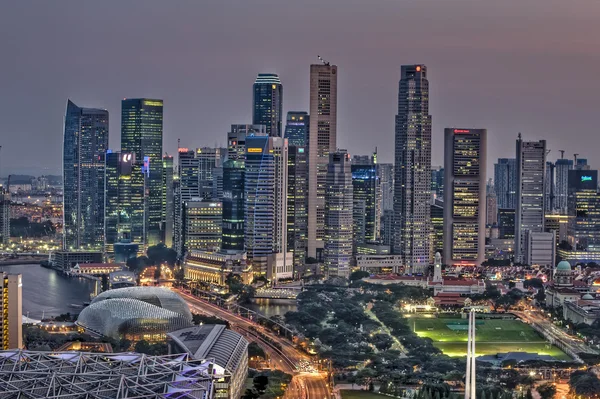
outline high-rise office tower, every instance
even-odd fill
[[[498,208],[507,209],[515,209],[516,205],[517,177],[516,159],[512,158],[500,158],[494,166],[494,178],[495,190],[497,198]]]
[[[489,190],[486,195],[486,225],[491,226],[498,224],[498,213],[497,198],[494,190],[492,185],[492,190]]]
[[[522,261],[524,256],[525,232],[527,230],[533,233],[544,232],[544,208],[546,153],[546,140],[534,141],[523,141],[520,133],[516,143],[517,184],[516,201],[515,230],[515,256],[518,261]]]
[[[598,170],[569,170],[568,184],[569,188],[568,193],[568,235],[570,243],[576,251],[600,252],[600,195],[598,192]]]
[[[227,135],[227,159],[231,160],[244,162],[245,156],[245,149],[246,137],[254,135],[266,135],[266,127],[263,125],[233,124],[230,131]]]
[[[174,231],[174,218],[175,214],[174,205],[174,187],[173,183],[174,173],[174,168],[173,157],[169,155],[165,155],[163,158],[163,177],[162,181],[163,187],[162,214],[161,231],[162,235],[161,240],[167,248],[171,248],[173,245]]]
[[[108,111],[100,109],[81,108],[68,99],[64,125],[63,170],[63,248],[72,250],[79,249],[102,249],[104,238],[104,213],[105,197],[104,190],[105,168],[105,158],[109,137],[108,132],[109,128]]]
[[[223,199],[222,203],[223,211],[222,240],[222,251],[233,253],[244,251],[244,231],[245,197],[244,187],[245,177],[245,166],[244,161],[227,159],[223,165]]]
[[[293,111],[289,111],[287,115],[285,131],[285,137],[288,141],[289,146],[303,147],[307,147],[307,142],[309,126],[309,116],[307,112]]]
[[[220,249],[222,240],[222,220],[223,216],[222,207],[222,203],[211,201],[189,201],[184,203],[183,208],[183,220],[184,244],[186,252],[197,250],[215,252]]]
[[[308,136],[309,156],[308,222],[308,242],[307,257],[322,259],[324,233],[325,201],[326,178],[330,152],[336,151],[337,119],[337,66],[325,62],[322,64],[310,66],[310,105],[309,110],[310,120]]]
[[[567,214],[568,182],[568,178],[569,170],[573,169],[573,160],[562,158],[564,159],[558,159],[555,164],[555,207],[561,214],[565,215]]]
[[[351,157],[344,149],[329,153],[329,163],[326,177],[325,204],[325,227],[324,260],[326,275],[331,276],[349,277],[353,244],[353,199]]]
[[[545,212],[550,213],[554,211],[555,207],[555,163],[548,161],[546,162],[545,181],[545,185],[544,202]]]
[[[432,232],[432,240],[433,252],[442,254],[444,247],[444,204],[442,199],[435,199],[431,207]]]
[[[364,209],[364,212],[359,212],[355,209],[354,214],[359,218],[355,218],[354,229],[354,239],[355,243],[364,243],[368,241],[378,241],[380,236],[381,196],[381,190],[376,153],[370,156],[354,156],[352,160],[351,167],[354,205],[361,210]]]
[[[293,253],[295,267],[303,265],[306,257],[307,235],[307,217],[308,171],[308,155],[305,147],[289,146],[288,153],[288,178],[287,201],[287,245],[288,251]]]
[[[8,244],[10,240],[10,218],[11,216],[10,211],[11,197],[9,191],[0,184],[0,244]]]
[[[511,208],[498,208],[498,218],[499,238],[507,239],[510,238],[515,238],[515,210]]]
[[[283,98],[283,88],[278,74],[266,73],[262,73],[257,76],[253,86],[253,125],[264,125],[266,128],[266,132],[269,136],[278,137],[283,137],[282,122],[283,106],[282,108]]]
[[[248,258],[252,263],[255,275],[263,275],[272,280],[292,277],[293,267],[293,254],[287,255],[287,190],[288,178],[287,174],[288,152],[287,140],[279,137],[263,136],[252,136],[246,138],[245,183],[245,247]]]
[[[181,198],[183,202],[195,199],[200,199],[199,164],[199,160],[196,156],[196,152],[187,148],[178,148],[178,173],[180,181]]]
[[[181,184],[180,180],[179,175],[175,175],[173,181],[174,216],[173,223],[174,227],[173,236],[173,247],[179,257],[183,256],[183,239],[184,241],[183,232],[183,205],[181,191]]]
[[[105,235],[105,252],[110,254],[114,253],[114,245],[121,242],[129,242],[143,247],[145,243],[145,184],[147,180],[143,170],[143,166],[136,159],[134,154],[130,153],[108,151],[106,157],[106,182]]]
[[[386,163],[384,164],[378,164],[378,168],[380,184],[381,188],[381,215],[382,217],[385,210],[393,210],[394,180],[394,168],[393,164]]]
[[[487,131],[483,129],[444,128],[445,147],[444,168],[445,172],[444,209],[444,249],[443,254],[444,264],[453,265],[479,266],[485,259],[486,191],[486,153]]]
[[[433,167],[431,171],[431,188],[434,199],[443,199],[444,181],[444,176],[445,172],[443,167],[439,166],[437,167]]]
[[[12,274],[0,273],[2,280],[2,286],[0,290],[0,308],[2,312],[0,327],[0,335],[2,339],[2,350],[13,349],[23,349],[22,316],[22,274]]]
[[[587,159],[583,158],[575,158],[575,169],[578,170],[590,170],[590,165],[588,165]]]
[[[134,160],[141,165],[146,179],[146,212],[145,229],[147,245],[157,245],[161,239],[162,202],[163,192],[162,176],[163,120],[163,101],[154,99],[123,99],[122,104],[121,135],[121,151],[125,153],[131,153],[135,155]]]
[[[396,254],[401,254],[406,267],[415,272],[425,272],[430,262],[431,253],[430,248],[431,222],[430,218],[431,190],[431,117],[429,113],[429,88],[426,65],[403,65],[401,69],[401,78],[399,83],[398,112],[396,116],[395,131],[394,235],[393,250]]]
[[[383,214],[381,218],[381,233],[382,243],[385,245],[391,246],[393,239],[393,210],[389,210],[384,210]]]

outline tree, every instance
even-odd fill
[[[182,282],[184,281],[185,277],[185,271],[183,267],[178,267],[180,268],[176,268],[173,274],[176,281],[181,283]]]
[[[594,373],[586,371],[581,371],[579,370],[572,373],[570,377],[569,382],[570,389],[572,394],[586,398],[595,398],[600,390],[600,381]]]
[[[248,356],[251,357],[255,357],[266,358],[266,354],[262,348],[261,348],[257,343],[253,342],[249,344],[248,349]]]
[[[165,263],[172,267],[175,265],[177,258],[177,252],[171,248],[168,248],[162,243],[154,246],[149,247],[147,251],[147,255],[152,265],[159,265]]]
[[[550,383],[546,383],[537,387],[537,391],[542,399],[553,399],[556,393],[556,387],[554,384]]]
[[[530,287],[540,290],[538,289],[543,289],[544,285],[542,280],[538,278],[532,278],[524,281],[524,288],[528,288]]]
[[[359,280],[363,278],[371,276],[370,275],[370,273],[366,271],[358,270],[351,273],[349,278],[351,282]]]
[[[259,375],[253,378],[253,385],[257,392],[262,395],[266,390],[269,380],[268,376],[264,375]]]

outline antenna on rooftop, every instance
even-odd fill
[[[330,63],[326,61],[319,55],[317,56],[319,60],[324,64],[322,65],[329,66],[330,64]]]

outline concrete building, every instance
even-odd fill
[[[434,201],[436,199],[443,200],[445,169],[444,171],[444,167],[439,166],[435,167],[432,167],[431,174],[431,189]]]
[[[445,144],[444,239],[443,259],[445,265],[479,266],[485,259],[486,191],[486,175],[485,168],[487,157],[486,145],[487,141],[487,131],[482,129],[447,128],[444,130]]]
[[[351,163],[350,155],[343,149],[329,154],[329,163],[326,177],[325,198],[325,241],[324,260],[326,275],[345,277],[349,277],[352,257],[353,239],[353,197]]]
[[[248,373],[248,341],[240,334],[225,327],[224,325],[201,325],[172,332],[168,334],[169,344],[172,352],[179,353],[187,353],[192,359],[209,359],[225,370],[226,376],[215,383],[216,398],[239,399],[245,391],[246,381]]]
[[[266,135],[266,127],[263,125],[239,124],[232,124],[230,131],[227,135],[227,159],[233,161],[239,161],[244,162],[245,158],[246,137]]]
[[[432,254],[430,246],[431,226],[430,214],[431,194],[431,115],[429,115],[429,88],[426,65],[405,65],[401,67],[401,76],[398,95],[398,112],[396,116],[395,135],[394,236],[392,247],[393,253],[404,255],[404,263],[415,272],[424,272],[429,266]]]
[[[287,264],[288,256],[272,257],[273,254],[287,253],[287,233],[288,149],[287,140],[279,137],[263,136],[246,137],[246,154],[244,187],[246,200],[245,205],[245,247],[248,258],[252,263],[255,275],[262,275],[274,281],[284,278],[291,278],[293,274],[293,261]],[[285,263],[275,265],[274,261],[280,261]]]
[[[218,187],[214,187],[218,184],[218,179],[215,178],[215,171],[221,167],[224,161],[227,151],[225,148],[202,147],[195,150],[190,150],[186,148],[179,148],[179,167],[178,167],[181,185],[182,201],[199,200],[209,200],[214,199],[215,194],[218,195]]]
[[[184,264],[184,268],[185,278],[194,281],[200,281],[218,284],[219,285],[225,285],[227,277],[230,273],[239,276],[244,284],[250,284],[252,280],[252,272],[251,265],[247,262],[247,258],[245,252],[235,252],[227,253],[222,251],[216,252],[192,250],[188,252]]]
[[[326,178],[329,160],[329,153],[335,151],[337,147],[337,76],[338,67],[323,61],[323,64],[310,65],[310,104],[309,108],[310,120],[308,137],[309,157],[308,221],[308,237],[307,256],[321,260],[324,246],[325,227],[324,223],[325,213],[325,196]]]
[[[142,251],[147,243],[146,238],[146,190],[147,176],[143,171],[143,165],[136,161],[135,155],[131,153],[115,152],[108,152],[106,156],[106,179],[105,183],[106,197],[104,224],[105,234],[104,251],[109,254],[113,254],[115,244],[123,242],[137,244]],[[162,207],[162,198],[159,198],[160,202]]]
[[[560,261],[553,271],[553,277],[551,285],[545,291],[546,294],[545,303],[547,307],[554,308],[562,307],[565,303],[575,301],[581,297],[581,293],[574,289],[574,278],[571,266],[568,261]]]
[[[357,267],[362,271],[366,271],[373,274],[402,274],[404,271],[401,255],[388,255],[370,254],[368,255],[357,255],[356,258]]]
[[[522,261],[525,255],[523,250],[526,230],[533,232],[544,232],[544,212],[546,152],[546,140],[534,141],[523,141],[520,133],[516,143],[517,169],[517,176],[518,180],[517,187],[516,205],[515,226],[515,256],[518,261]]]
[[[432,249],[435,253],[439,252],[440,254],[443,253],[444,247],[444,201],[437,199],[431,205],[432,238]]]
[[[2,273],[2,286],[0,294],[0,303],[2,311],[0,334],[2,341],[2,350],[13,349],[19,349],[23,348],[22,317],[22,274],[10,274]]]
[[[99,251],[58,251],[54,253],[54,265],[58,268],[62,270],[67,272],[77,264],[98,263],[103,263],[103,253]]]
[[[516,198],[517,184],[518,180],[517,175],[516,158],[499,158],[497,163],[494,166],[494,180],[495,190],[497,197],[498,208],[509,209],[516,209]]]
[[[309,127],[309,123],[310,119],[308,113],[303,111],[289,111],[287,115],[285,131],[285,138],[288,139],[288,144],[291,148],[293,146],[303,148],[307,147],[307,142]]]
[[[76,250],[80,249],[93,250],[103,249],[104,241],[104,220],[105,192],[104,188],[105,174],[105,158],[109,140],[109,115],[107,110],[77,107],[72,101],[68,99],[64,124],[63,163],[63,248],[69,250]]]
[[[184,244],[186,251],[217,251],[221,248],[222,236],[223,212],[222,203],[210,201],[189,201],[184,203],[183,218]]]
[[[163,190],[162,213],[161,240],[167,248],[173,248],[174,232],[174,219],[175,215],[174,202],[174,186],[173,182],[174,174],[174,168],[173,157],[169,155],[165,155],[163,158]]]
[[[512,238],[513,240],[515,237],[515,210],[511,208],[506,209],[502,208],[498,208],[498,218],[499,238],[504,239]]]
[[[533,232],[530,230],[525,230],[524,245],[523,251],[524,255],[524,263],[533,266],[535,265],[540,266],[549,266],[554,265],[556,253],[556,240],[554,232]]]
[[[497,198],[494,186],[488,182],[486,193],[486,225],[489,226],[497,225],[498,221],[498,213]]]
[[[266,132],[269,136],[276,137],[283,137],[282,121],[283,109],[283,87],[280,79],[277,74],[269,73],[259,73],[253,85],[253,124],[258,125],[264,125],[266,128]]]
[[[0,243],[5,245],[9,243],[10,239],[10,221],[11,215],[10,211],[11,201],[11,196],[10,192],[0,185]]]
[[[378,164],[378,169],[381,191],[381,213],[380,217],[384,216],[383,215],[384,211],[389,210],[393,210],[394,182],[394,168],[393,164],[387,163],[382,164]]]
[[[287,251],[293,253],[295,267],[303,265],[305,261],[307,247],[308,233],[308,216],[307,212],[308,204],[308,155],[305,147],[289,146],[288,153],[287,217]]]
[[[163,100],[143,98],[139,99],[122,99],[121,126],[121,152],[126,153],[133,153],[136,164],[142,169],[145,179],[145,210],[144,231],[145,241],[149,246],[158,244],[161,240],[162,202],[164,188],[162,183],[163,169],[162,159],[163,153]]]

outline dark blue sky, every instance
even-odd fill
[[[229,124],[251,121],[252,82],[258,72],[278,72],[284,85],[284,110],[308,110],[308,68],[319,54],[339,67],[338,143],[353,154],[368,153],[377,145],[383,160],[392,162],[397,89],[401,64],[426,63],[429,69],[433,123],[433,164],[443,163],[443,128],[451,126],[488,128],[489,166],[500,156],[514,156],[514,140],[520,130],[526,139],[549,139],[550,159],[558,157],[560,148],[587,158],[597,168],[600,62],[598,39],[600,35],[600,2],[593,0],[412,0],[260,0],[120,1],[82,2],[77,0],[45,1],[22,0],[3,3],[0,10],[0,137],[2,174],[20,172],[60,172],[63,119],[67,97],[80,106],[107,108],[111,116],[111,147],[118,149],[120,139],[120,100],[124,97],[152,97],[165,99],[164,149],[173,154],[179,137],[186,147],[223,144]]]

